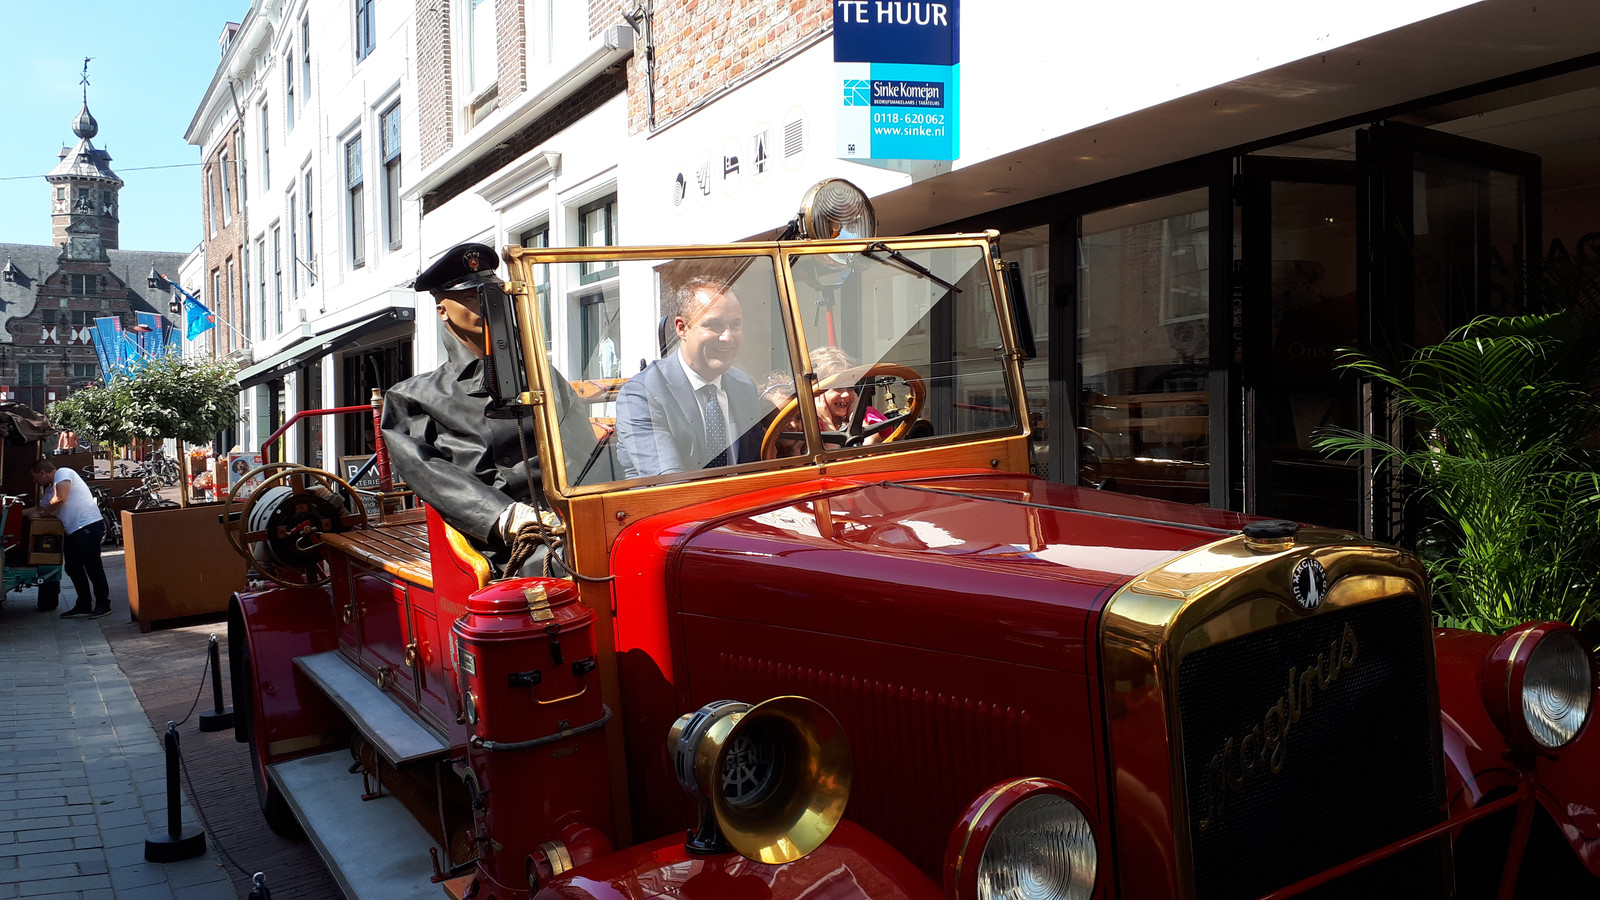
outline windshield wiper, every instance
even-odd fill
[[[936,275],[924,266],[899,251],[889,247],[882,242],[873,242],[861,254],[877,261],[876,253],[885,253],[893,260],[914,273],[933,281],[948,290],[957,293],[961,293],[962,289]]]

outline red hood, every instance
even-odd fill
[[[830,480],[803,500],[715,518],[689,533],[676,549],[682,612],[815,631],[843,622],[853,637],[1057,669],[1082,652],[1086,624],[1118,586],[1184,552],[1216,540],[1250,520],[1237,514],[1054,484],[1018,475],[970,475],[901,480]]]

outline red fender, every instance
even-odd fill
[[[337,649],[338,644],[331,594],[322,588],[290,588],[274,586],[263,590],[239,592],[231,598],[229,613],[230,667],[234,673],[233,695],[236,699],[248,690],[250,710],[249,737],[261,759],[269,763],[300,755],[325,745],[327,737],[349,729],[345,717],[308,678],[292,665],[296,657]],[[241,684],[241,650],[248,650],[253,676],[250,684]]]
[[[1491,635],[1453,629],[1435,629],[1435,646],[1448,803],[1452,817],[1473,808],[1488,795],[1517,788],[1516,773],[1504,759],[1509,747],[1484,708],[1478,686],[1480,666],[1497,639]],[[1556,757],[1539,760],[1535,773],[1536,797],[1590,873],[1600,877],[1600,776],[1600,728],[1590,727]]]

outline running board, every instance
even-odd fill
[[[268,765],[269,774],[348,900],[440,900],[442,888],[430,880],[433,874],[430,851],[436,845],[396,797],[387,794],[371,800],[361,800],[364,789],[362,775],[348,772],[352,759],[347,750],[342,749]]]
[[[446,756],[449,748],[441,736],[418,721],[394,699],[376,686],[362,674],[338,651],[323,652],[294,659],[294,665],[317,685],[345,714],[351,722],[371,743],[383,759],[394,766]]]

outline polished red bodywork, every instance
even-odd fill
[[[244,688],[250,690],[250,721],[237,723],[236,731],[248,735],[260,760],[273,761],[303,754],[319,747],[318,735],[340,735],[348,728],[345,718],[312,682],[292,664],[296,657],[333,650],[337,645],[329,594],[323,589],[271,587],[260,590],[240,592],[231,599],[229,615],[230,665],[238,668],[247,648],[253,677]],[[236,698],[241,690],[241,679],[234,678]]]
[[[737,855],[695,856],[686,853],[682,836],[641,843],[580,867],[536,893],[535,900],[645,900],[649,898],[676,898],[680,900],[798,900],[803,897],[851,900],[940,900],[942,894],[930,879],[869,832],[845,820],[824,845],[796,862],[776,865],[753,862]]]
[[[847,815],[900,850],[927,873],[938,872],[949,831],[973,796],[1000,779],[1049,777],[1079,789],[1092,822],[1109,822],[1110,802],[1102,737],[1096,639],[1098,611],[1116,588],[1145,571],[1217,538],[1246,521],[1229,513],[1119,497],[1012,475],[948,473],[914,480],[823,480],[653,517],[625,532],[614,549],[618,639],[629,728],[630,781],[640,834],[661,834],[681,823],[683,806],[663,757],[645,739],[667,727],[677,712],[720,697],[800,693],[824,703],[843,723],[856,756],[856,781]]]

